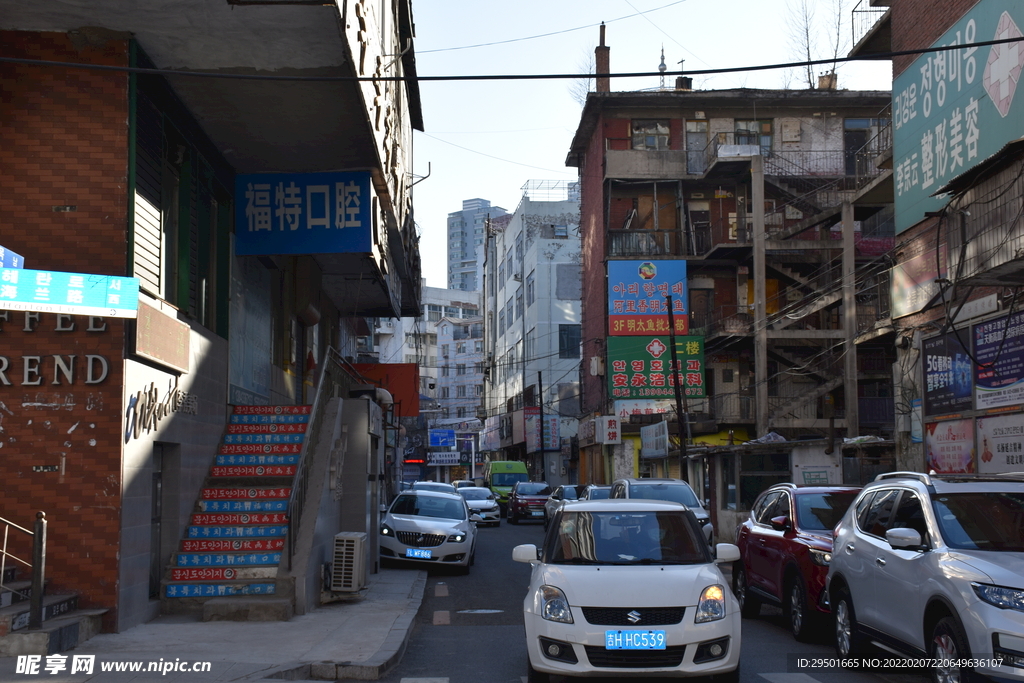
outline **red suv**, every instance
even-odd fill
[[[751,618],[759,615],[762,602],[782,606],[796,640],[804,640],[813,626],[812,622],[830,615],[825,583],[832,551],[832,529],[840,521],[859,491],[858,487],[834,486],[798,487],[792,483],[776,485],[763,492],[756,500],[747,519],[736,528],[736,540],[741,556],[733,568],[733,590],[740,604],[742,617]]]
[[[553,491],[546,482],[527,482],[521,481],[515,483],[509,494],[507,516],[509,524],[517,524],[521,520],[534,520],[540,522],[544,522],[545,510],[544,505]]]

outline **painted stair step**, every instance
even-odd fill
[[[201,500],[198,504],[200,512],[278,512],[287,510],[288,500]]]
[[[308,423],[310,415],[241,415],[235,414],[230,416],[229,422],[232,424],[291,424]]]
[[[263,500],[288,499],[291,494],[291,488],[270,487],[272,488],[251,487],[247,488],[204,488],[201,493],[200,500]]]
[[[234,465],[232,466],[212,466],[210,474],[211,477],[293,477],[297,467],[293,465],[275,465],[271,466],[255,465]]]
[[[177,567],[223,567],[246,566],[276,566],[281,562],[282,552],[265,552],[261,553],[237,554],[222,554],[180,553],[175,557]]]
[[[218,450],[219,454],[216,458],[216,465],[237,465],[241,464],[250,465],[276,465],[297,464],[301,450],[301,444],[222,444]]]
[[[278,526],[188,526],[187,535],[188,539],[247,538],[260,538],[281,537],[287,534],[287,525]]]
[[[286,524],[288,520],[287,514],[282,513],[202,513],[193,514],[191,524],[196,526],[213,525],[243,525],[256,524],[267,525]]]
[[[0,590],[0,607],[7,607],[15,603],[30,600],[32,589],[32,583],[31,579],[24,579],[20,580],[8,581],[3,582],[3,586]]]
[[[304,434],[308,425],[304,424],[229,424],[227,427],[227,433],[232,434]]]
[[[171,568],[171,581],[191,581],[195,582],[204,581],[247,580],[274,579],[278,570],[276,565],[254,567],[248,566],[222,567],[224,566],[179,567]]]
[[[245,415],[307,415],[311,414],[311,405],[297,405],[277,406],[255,405],[233,405],[232,414]]]
[[[253,583],[251,584],[170,584],[166,586],[165,594],[167,598],[180,597],[209,597],[239,595],[270,595],[275,594],[275,583]]]
[[[0,609],[0,633],[6,633],[28,627],[30,612],[30,601],[22,601]],[[51,594],[43,596],[43,621],[55,618],[77,609],[78,603],[78,594]]]
[[[223,444],[301,444],[304,440],[305,434],[301,433],[293,434],[271,434],[226,434],[223,438]]]
[[[182,540],[180,549],[183,552],[248,552],[255,551],[262,552],[266,551],[283,550],[285,542],[285,538],[270,538],[268,539],[252,539],[248,540],[236,539],[216,539],[212,540],[200,539]]]

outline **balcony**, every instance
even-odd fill
[[[891,26],[890,13],[886,0],[860,0],[851,12],[852,40],[853,47],[848,56],[866,56],[891,52]]]
[[[632,150],[632,140],[623,138],[608,138],[605,142],[606,146],[605,157],[605,178],[614,178],[626,180],[662,180],[687,175],[687,152],[682,150]],[[702,170],[690,171],[690,175],[699,175]]]
[[[679,235],[677,231],[631,230],[608,230],[608,257],[642,257],[666,255],[680,255],[679,246]]]
[[[736,393],[718,393],[710,398],[711,417],[719,423],[754,423],[755,417],[754,404],[755,400],[753,396],[743,395]]]
[[[693,310],[690,314],[690,334],[709,338],[717,336],[750,336],[753,332],[752,324],[753,316],[749,307],[732,304],[717,307],[712,311]]]

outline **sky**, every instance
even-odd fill
[[[605,21],[612,73],[657,72],[663,48],[668,71],[726,68],[802,61],[799,44],[792,36],[801,23],[797,18],[800,1],[812,11],[812,58],[819,59],[831,56],[837,3],[841,4],[841,57],[850,49],[852,0],[516,0],[414,0],[416,69],[420,77],[504,74],[583,74],[593,69],[593,53],[599,39],[599,24]],[[464,199],[484,198],[512,213],[518,205],[524,184],[532,180],[575,181],[577,169],[564,166],[580,117],[579,80],[438,81],[420,83],[424,132],[415,132],[413,145],[414,213],[419,230],[423,273],[429,287],[447,288],[446,223],[448,213],[460,211]],[[768,88],[806,88],[806,78],[796,68],[713,75],[694,75],[693,89]],[[891,62],[839,64],[837,69],[839,89],[890,90]],[[659,88],[660,77],[612,78],[611,91],[633,91]],[[664,85],[674,87],[675,76],[668,76]]]

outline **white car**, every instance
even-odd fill
[[[379,530],[381,560],[396,560],[459,566],[468,572],[475,559],[476,525],[482,519],[477,515],[471,515],[464,499],[461,495],[421,490],[408,490],[398,495],[385,514]]]
[[[500,526],[500,509],[497,498],[489,488],[470,486],[466,486],[458,488],[458,493],[463,496],[472,514],[478,514],[481,518],[480,524],[491,524],[495,526]]]
[[[565,501],[574,500],[578,499],[578,491],[580,487],[576,485],[559,485],[554,490],[544,504],[544,528],[547,529],[550,521],[553,517],[556,509]]]
[[[718,544],[715,559],[692,512],[677,502],[630,500],[566,501],[555,512],[543,546],[521,545],[513,549],[513,559],[533,566],[524,608],[530,682],[547,681],[549,674],[568,676],[657,676],[688,677],[718,675],[718,680],[738,681],[741,640],[740,608],[717,563],[732,563],[740,557],[736,545]]]
[[[880,475],[860,493],[833,532],[834,546],[829,568],[827,588],[836,634],[838,657],[851,660],[870,641],[890,651],[939,662],[930,669],[935,682],[958,683],[977,679],[975,671],[993,679],[1024,681],[1024,475],[931,475],[913,472],[897,472]]]
[[[714,539],[713,527],[710,523],[710,516],[698,499],[694,491],[686,481],[680,479],[634,478],[614,480],[609,498],[644,499],[674,501],[682,504],[691,509],[698,520],[709,545],[713,545]]]

